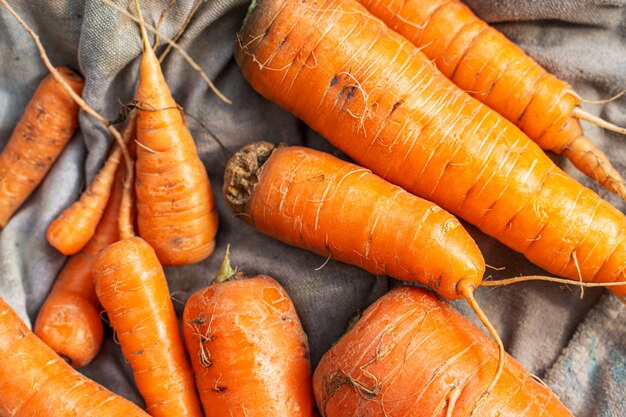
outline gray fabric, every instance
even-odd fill
[[[624,313],[624,307],[613,301],[597,302],[607,290],[587,290],[582,301],[577,290],[546,284],[529,283],[504,288],[480,290],[477,297],[501,333],[509,352],[534,374],[544,376],[569,407],[581,417],[626,415],[622,399],[626,396]],[[213,182],[221,222],[215,254],[200,264],[166,270],[178,313],[191,293],[207,284],[216,271],[227,242],[232,245],[232,261],[248,272],[269,274],[279,280],[292,296],[310,339],[314,364],[342,332],[349,318],[397,283],[333,261],[317,272],[324,259],[270,240],[228,214],[220,194],[223,167],[227,157],[208,133],[190,116],[189,124]],[[175,97],[189,115],[198,118],[221,139],[231,153],[245,143],[256,140],[282,141],[333,151],[326,142],[287,113],[259,97],[244,81],[231,57],[235,33],[246,11],[245,0],[206,0],[181,43],[234,103],[231,107],[222,103],[175,52],[166,59],[163,69]],[[573,83],[579,93],[590,99],[607,97],[626,87],[626,2],[617,0],[519,1],[470,1],[482,16],[501,23],[497,26],[556,74]],[[77,196],[85,182],[91,179],[102,162],[110,139],[102,127],[83,114],[80,130],[40,188],[0,234],[0,293],[26,320],[33,320],[64,259],[45,242],[45,229],[52,219]],[[136,81],[140,44],[136,27],[98,0],[12,1],[14,5],[39,34],[55,64],[77,67],[87,79],[84,98],[108,119],[114,119],[120,111],[120,103],[132,99]],[[5,142],[39,81],[46,73],[31,40],[5,10],[0,10],[0,144]],[[84,372],[111,389],[142,403],[132,383],[132,376],[109,332],[102,353]],[[491,266],[506,267],[505,271],[489,271],[495,278],[542,273],[522,257],[468,226]],[[626,174],[626,148],[620,136],[587,126],[586,132],[608,153],[622,174]],[[179,0],[168,15],[162,29],[169,37],[180,27],[193,2]],[[626,125],[624,99],[608,105],[584,107],[616,123]],[[560,165],[623,211],[626,205],[571,169],[569,162],[555,156]],[[144,5],[146,20],[155,22],[167,1],[163,0]],[[457,301],[456,306],[474,319],[466,305]],[[604,331],[608,319],[617,331]],[[593,359],[593,372],[589,373],[588,360]]]

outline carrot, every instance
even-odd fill
[[[71,138],[78,124],[78,114],[79,108],[62,87],[51,75],[42,80],[35,92],[0,156],[0,228],[4,227],[13,215],[44,178],[54,162]],[[58,67],[58,71],[75,92],[80,94],[85,82],[77,73],[66,67]]]
[[[139,234],[153,247],[163,265],[180,265],[198,262],[209,256],[214,249],[218,220],[209,179],[204,166],[198,155],[193,139],[187,128],[181,111],[174,100],[163,76],[158,59],[148,44],[146,31],[142,22],[141,27],[144,49],[140,67],[140,73],[136,99],[139,104],[137,126],[137,172],[136,189]]]
[[[104,248],[94,261],[93,272],[97,296],[107,313],[109,321],[115,331],[124,356],[131,366],[136,384],[146,403],[148,413],[154,416],[202,416],[201,406],[196,394],[192,370],[188,361],[163,270],[153,249],[140,237],[130,237]]]
[[[540,383],[509,355],[501,379],[488,399],[483,402],[480,408],[472,411],[472,407],[490,381],[490,376],[496,366],[496,352],[486,336],[468,320],[445,303],[426,291],[415,287],[398,287],[386,294],[367,309],[355,326],[324,355],[314,373],[314,388],[318,406],[323,417],[358,415],[374,417],[393,416],[421,417],[466,416],[472,415],[510,417],[532,416],[553,417],[573,417],[548,387]]]
[[[59,275],[50,293],[39,311],[34,327],[35,334],[73,366],[79,368],[89,364],[101,347],[103,336],[103,328],[100,316],[100,304],[95,293],[92,271],[93,260],[102,249],[119,239],[118,226],[118,219],[123,187],[122,188],[123,170],[118,168],[114,188],[101,219],[92,238],[80,252],[69,258]]]
[[[291,300],[280,284],[268,276],[243,277],[242,273],[230,267],[228,249],[219,273],[211,285],[194,293],[186,304],[183,316],[183,329],[187,348],[190,354],[200,397],[207,416],[218,417],[245,416],[250,417],[280,416],[284,417],[315,416],[307,338]]]
[[[31,332],[12,309],[0,297],[0,356],[5,360],[0,369],[0,416],[38,417],[94,416],[120,417],[147,416],[144,412],[131,402],[112,393],[76,371]]]
[[[472,11],[459,0],[426,0],[414,1],[392,0],[359,0],[369,11],[417,46],[436,64],[440,71],[461,88],[514,123],[542,148],[565,155],[579,169],[609,190],[626,198],[626,184],[620,174],[611,164],[607,156],[583,133],[579,118],[625,134],[626,129],[615,127],[589,115],[579,107],[581,99],[571,86],[549,73],[502,34],[477,17]]]
[[[491,235],[551,273],[587,282],[622,282],[626,276],[626,219],[622,213],[565,174],[544,153],[540,148],[511,123],[459,89],[441,74],[428,58],[406,40],[372,16],[355,0],[319,2],[290,2],[282,0],[263,0],[252,7],[238,36],[236,58],[244,76],[261,95],[288,109],[361,165],[412,193],[432,201]],[[626,295],[626,285],[611,287],[616,294]]]
[[[122,149],[118,146],[113,151],[90,185],[77,201],[64,210],[50,225],[47,230],[47,239],[50,244],[65,255],[72,255],[80,251],[92,238],[107,206],[115,178],[115,174],[120,164],[122,156]],[[133,113],[122,131],[123,139],[126,144],[135,136],[136,113]]]

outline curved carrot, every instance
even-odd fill
[[[120,165],[122,154],[121,148],[117,145],[88,188],[79,199],[61,213],[50,225],[47,230],[47,239],[50,244],[65,255],[73,255],[82,249],[93,236],[102,217],[112,192],[113,183],[116,177],[115,173]],[[126,144],[135,136],[136,113],[132,113],[127,124],[123,128],[121,133]]]
[[[102,249],[119,239],[118,220],[123,188],[122,183],[124,169],[119,168],[117,173],[114,187],[101,219],[92,238],[80,252],[69,258],[59,275],[50,293],[41,308],[34,324],[34,333],[60,355],[68,360],[71,365],[77,368],[87,365],[96,356],[102,343],[103,329],[100,313],[100,304],[95,293],[92,271],[93,260]]]
[[[278,0],[264,0],[252,8],[239,35],[236,59],[244,75],[257,91],[294,113],[360,164],[410,192],[432,201],[480,228],[549,272],[574,279],[611,283],[626,278],[626,219],[622,213],[565,174],[526,136],[510,122],[460,90],[441,74],[428,59],[406,40],[373,17],[355,0],[331,1],[324,4]],[[618,294],[626,294],[626,285],[611,288]]]
[[[187,348],[190,354],[200,397],[207,415],[214,417],[228,417],[239,416],[254,417],[279,416],[283,417],[314,416],[314,401],[311,383],[311,373],[307,339],[291,299],[279,283],[267,276],[240,278],[229,268],[228,252],[221,272],[211,285],[194,293],[187,302],[183,316],[183,329]]]
[[[324,355],[314,373],[314,387],[318,406],[323,417],[362,415],[373,417],[396,416],[419,417],[468,416],[474,413],[478,416],[523,417],[531,416],[554,417],[573,417],[547,386],[539,383],[512,358],[508,357],[503,375],[490,396],[473,412],[473,406],[488,384],[497,361],[495,349],[485,335],[467,319],[430,293],[415,287],[400,287],[392,290],[369,307],[355,326]]]
[[[140,66],[140,77],[136,95],[138,103],[137,140],[136,188],[139,233],[154,249],[163,265],[178,265],[198,262],[209,256],[214,249],[218,222],[211,186],[204,166],[198,155],[193,139],[188,131],[181,111],[174,100],[163,76],[158,59],[148,44],[145,28],[141,25],[144,50]]]
[[[609,190],[626,198],[626,185],[620,173],[613,167],[605,154],[583,133],[578,118],[589,119],[578,106],[581,100],[572,87],[546,71],[535,61],[502,34],[477,17],[472,11],[459,0],[424,0],[414,1],[392,0],[359,0],[369,11],[417,46],[437,65],[441,72],[461,88],[514,123],[532,139],[544,149],[563,154],[579,169]]]
[[[0,228],[4,227],[12,216],[43,179],[52,165],[71,138],[78,124],[78,106],[52,76],[47,76],[39,85],[0,156]],[[77,73],[66,67],[57,67],[60,74],[76,93],[80,94],[85,82]]]
[[[124,355],[132,369],[136,384],[146,403],[147,411],[153,416],[202,416],[201,406],[196,394],[192,370],[188,361],[163,270],[152,248],[141,238],[131,237],[110,245],[101,251],[94,261],[93,271],[96,293],[116,334]]]
[[[148,416],[144,412],[131,402],[110,392],[103,387],[79,373],[70,366],[30,331],[13,310],[0,297],[0,357],[5,359],[0,371],[0,415],[5,416],[36,417],[98,416],[119,417]]]

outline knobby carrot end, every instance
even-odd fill
[[[268,142],[257,142],[246,145],[231,157],[226,166],[224,178],[223,194],[226,202],[231,211],[236,215],[245,214],[247,210],[248,203],[255,186],[257,184],[263,165],[278,146]]]

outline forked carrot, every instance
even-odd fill
[[[159,62],[148,42],[145,28],[139,15],[144,49],[140,67],[140,74],[136,97],[138,103],[137,140],[137,170],[136,189],[139,234],[154,248],[162,265],[178,265],[199,262],[211,254],[215,245],[214,237],[217,231],[218,219],[210,183],[204,166],[198,155],[193,139],[186,127],[182,112],[172,97],[161,70]]]
[[[367,309],[359,321],[324,355],[314,374],[314,387],[318,406],[323,417],[338,417],[358,415],[373,417],[401,416],[410,417],[436,417],[469,416],[472,412],[477,416],[522,417],[573,417],[550,389],[539,382],[511,357],[507,356],[506,365],[500,381],[478,410],[472,411],[473,406],[486,387],[497,364],[495,349],[485,335],[469,321],[447,304],[426,291],[415,287],[398,287],[386,294]]]
[[[579,107],[581,99],[570,85],[549,73],[504,35],[480,19],[465,5],[459,0],[359,0],[368,10],[417,46],[436,64],[440,71],[461,88],[499,113],[515,124],[544,149],[565,155],[579,169],[609,190],[626,198],[626,184],[621,175],[611,164],[607,156],[583,133],[579,120],[585,120],[611,130],[626,134],[626,129],[612,125],[589,114]]]
[[[102,217],[92,238],[82,250],[68,259],[38,314],[34,326],[34,333],[62,357],[66,358],[71,365],[77,368],[87,365],[96,355],[100,349],[103,337],[103,328],[100,313],[101,307],[95,293],[92,271],[93,260],[102,249],[119,239],[118,220],[123,188],[122,183],[124,169],[118,169],[114,187]]]
[[[72,255],[80,251],[92,238],[102,217],[112,192],[113,185],[122,156],[122,149],[116,145],[107,160],[90,185],[80,198],[61,213],[50,225],[47,230],[47,239],[50,244],[65,255]],[[136,113],[132,113],[129,118],[121,133],[125,144],[135,137]]]
[[[78,124],[79,107],[52,76],[47,76],[39,85],[0,156],[0,228],[4,227],[13,215],[44,178],[55,161],[71,138]],[[81,94],[84,84],[84,79],[67,67],[59,67],[58,71],[75,92]]]
[[[118,417],[137,417],[148,416],[142,410],[129,401],[112,393],[75,370],[30,331],[13,310],[0,297],[0,357],[4,358],[0,371],[0,416],[38,417],[97,416]]]
[[[194,293],[187,302],[183,316],[183,328],[187,349],[190,354],[199,393],[206,415],[214,417],[231,417],[235,416],[258,417],[276,416],[287,417],[315,417],[310,364],[307,338],[291,300],[282,286],[272,278],[264,275],[249,277],[230,267],[228,248],[222,268],[211,285]]]
[[[412,193],[432,201],[491,235],[549,272],[581,281],[609,283],[626,280],[626,219],[622,213],[560,170],[539,147],[510,122],[454,85],[413,45],[368,13],[358,2],[351,0],[325,2],[274,0],[265,0],[254,3],[239,34],[236,58],[243,74],[256,90],[292,112],[363,166]],[[611,287],[617,294],[626,295],[626,285]]]

